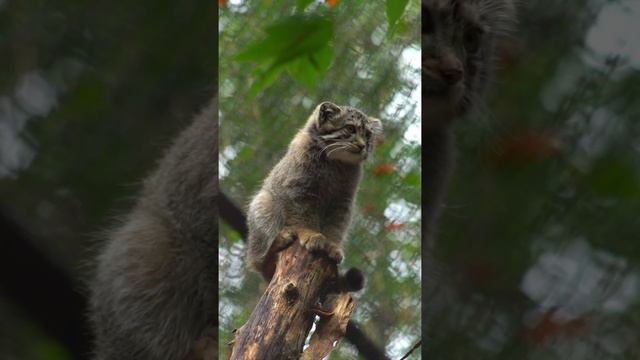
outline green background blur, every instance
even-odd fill
[[[353,265],[363,270],[368,281],[365,289],[356,295],[360,299],[354,318],[364,332],[393,358],[399,358],[421,338],[420,185],[420,9],[418,0],[387,10],[385,2],[342,1],[333,7],[320,1],[299,2],[233,1],[220,11],[219,24],[220,163],[220,187],[235,203],[244,208],[270,170],[284,154],[289,143],[316,105],[325,100],[356,107],[371,116],[380,118],[385,129],[384,141],[366,164],[354,222],[346,241],[344,270]],[[244,324],[266,286],[256,273],[245,269],[245,244],[237,232],[221,222],[220,243],[220,334],[221,354],[226,353],[225,343],[230,339],[231,330]],[[354,347],[344,340],[330,359],[353,359],[358,357]]]
[[[501,69],[489,101],[480,114],[459,124],[457,136],[460,150],[436,245],[436,256],[443,264],[440,292],[432,299],[425,299],[425,307],[436,308],[425,336],[425,359],[640,359],[640,126],[639,118],[640,41],[640,1],[530,1],[521,3],[518,29],[499,60]]]
[[[29,0],[1,0],[0,5],[0,213],[18,224],[30,242],[59,268],[71,281],[73,289],[60,289],[61,294],[70,291],[85,296],[83,280],[88,276],[90,249],[114,218],[129,209],[140,182],[152,169],[164,150],[174,137],[208,101],[216,88],[217,62],[215,22],[218,6],[210,1],[156,1],[106,2],[66,0],[49,1]],[[0,284],[0,359],[58,359],[85,358],[79,354],[72,354],[59,339],[65,334],[45,332],[39,321],[40,317],[11,299],[5,284]],[[82,316],[86,310],[51,301],[60,294],[56,290],[35,301],[43,312]],[[34,269],[34,258],[13,259],[19,266],[2,276],[20,278]],[[26,291],[52,285],[35,283],[21,285]],[[16,258],[4,245],[0,245],[3,257]],[[6,234],[0,234],[0,244],[6,240]]]

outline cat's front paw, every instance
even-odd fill
[[[322,234],[314,232],[307,233],[303,232],[300,235],[300,242],[308,251],[313,252],[322,252],[337,263],[341,262],[343,258],[343,254],[341,249],[339,245],[333,242],[327,240],[325,236]],[[307,236],[303,236],[303,234]]]
[[[327,242],[325,251],[329,257],[337,263],[340,264],[344,258],[343,253],[340,246],[338,244],[331,242]]]
[[[299,237],[300,235],[300,242],[307,250],[312,252],[315,251],[325,251],[325,243],[327,242],[326,237],[322,234],[316,232],[306,231],[301,231]]]
[[[283,250],[293,243],[298,237],[297,231],[291,227],[284,227],[279,233],[273,245],[274,251],[279,251]]]

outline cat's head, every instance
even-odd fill
[[[382,133],[382,125],[380,120],[366,115],[357,109],[346,106],[339,106],[330,102],[323,102],[317,106],[312,114],[309,125],[316,134],[315,138],[318,140],[321,153],[329,159],[351,164],[358,164],[365,160],[373,152],[376,140]]]
[[[508,33],[515,18],[513,0],[422,0],[422,8],[423,78],[425,82],[425,121],[428,127],[445,125],[452,119],[463,115],[474,106],[482,95],[493,70],[496,44]]]

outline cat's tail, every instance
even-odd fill
[[[247,222],[249,233],[247,247],[247,259],[251,266],[261,272],[269,250],[270,249],[278,234],[285,224],[284,212],[282,206],[268,190],[262,189],[253,199],[249,206],[247,217]]]

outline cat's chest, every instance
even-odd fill
[[[348,169],[332,168],[324,168],[318,165],[317,167],[305,169],[295,174],[289,174],[292,176],[282,184],[296,197],[300,197],[315,201],[321,204],[330,204],[338,201],[349,200],[353,195],[357,182],[358,174]]]

